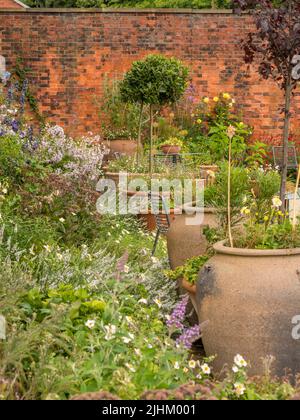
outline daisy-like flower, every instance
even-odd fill
[[[197,364],[196,361],[192,360],[190,360],[189,363],[189,368],[194,369],[195,369]]]
[[[207,365],[209,364],[203,364],[201,367],[202,372],[207,375],[210,375],[211,371],[211,368]]]
[[[136,370],[133,366],[132,364],[128,363],[125,364],[125,365],[128,369],[129,370],[134,373],[135,371],[136,373]]]
[[[137,302],[139,303],[147,305],[148,303],[148,301],[146,299],[142,298]]]
[[[273,197],[272,201],[273,207],[277,208],[281,207],[282,203],[281,199],[277,196],[276,196],[274,197]]]
[[[205,97],[203,100],[204,103],[208,104],[210,100],[208,97]]]
[[[183,371],[184,373],[188,373],[189,371],[189,369],[185,367],[184,369],[183,367]]]
[[[87,320],[85,324],[86,327],[90,329],[93,329],[95,327],[96,321],[94,320]]]
[[[122,337],[123,342],[126,344],[130,343],[132,340],[131,338],[127,337]]]
[[[219,101],[219,96],[218,98],[217,96],[213,98],[213,101],[216,103],[220,102]]]
[[[130,270],[130,267],[128,265],[124,265],[124,271],[123,269],[124,273],[128,274]]]
[[[232,367],[232,371],[235,373],[238,373],[239,372],[239,368],[235,365]]]
[[[179,370],[180,369],[180,365],[179,362],[176,361],[174,364],[174,369]]]
[[[162,304],[160,300],[156,298],[155,300],[154,298],[154,301],[159,308],[163,307],[162,306]]]
[[[250,209],[246,207],[243,207],[241,210],[241,214],[243,215],[247,215],[250,214]]]
[[[200,119],[199,118],[196,122],[198,123],[196,124],[200,124],[198,125],[202,124],[202,120]]]
[[[65,221],[65,219],[64,218],[60,218],[59,221],[59,222],[64,223]]]
[[[235,383],[234,386],[236,394],[236,395],[240,397],[240,396],[244,395],[245,391],[246,391],[246,387],[241,383]]]
[[[227,100],[230,100],[231,99],[231,95],[228,93],[223,93],[223,98]]]
[[[105,340],[107,340],[108,341],[113,339],[116,333],[117,329],[115,325],[110,324],[105,326],[104,325],[105,332],[106,330]]]
[[[202,379],[202,375],[200,373],[196,375],[196,378],[200,380]]]
[[[248,364],[247,363],[243,357],[239,354],[237,354],[234,359],[234,361],[235,365],[239,367],[239,368],[243,368],[247,367]]]

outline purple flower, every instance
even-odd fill
[[[183,328],[183,322],[185,318],[187,303],[188,305],[189,296],[187,295],[182,298],[182,299],[176,306],[167,322],[167,325],[170,330],[173,329],[178,329],[182,330]]]
[[[182,334],[176,341],[176,345],[182,345],[186,348],[189,349],[191,348],[193,343],[199,338],[200,338],[201,332],[200,326],[197,324],[193,326],[193,327],[185,329]]]
[[[13,120],[11,124],[11,126],[14,132],[17,132],[19,128],[19,122],[17,120]]]

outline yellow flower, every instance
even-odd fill
[[[195,116],[195,114],[192,113],[191,116],[193,119]]]
[[[218,101],[219,103],[219,96],[218,98],[217,96],[213,98],[213,101],[217,103]]]
[[[231,95],[228,93],[223,93],[223,98],[227,100],[230,100],[231,99]]]
[[[208,104],[210,100],[208,97],[205,97],[203,100],[204,103]]]
[[[282,204],[282,203],[281,199],[277,196],[276,196],[272,199],[272,203],[275,208],[279,208]]]
[[[246,207],[243,207],[241,210],[241,214],[243,215],[247,215],[250,214],[250,209]]]
[[[199,118],[197,121],[197,124],[199,124],[199,126],[202,122],[201,118],[200,120]]]
[[[269,219],[269,217],[268,216],[264,216],[264,220],[266,223]]]
[[[184,373],[188,373],[189,371],[189,369],[185,367],[184,369],[183,367],[183,371]]]

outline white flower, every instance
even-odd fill
[[[90,329],[93,329],[95,327],[96,321],[94,320],[88,320],[85,324],[86,327]]]
[[[241,210],[241,214],[244,215],[250,214],[250,209],[246,207],[243,207]]]
[[[156,303],[156,304],[160,309],[162,306],[162,304],[160,300],[158,299],[154,299],[154,303]]]
[[[174,369],[178,370],[179,369],[180,369],[179,361],[178,363],[177,360],[174,364]]]
[[[109,340],[113,339],[116,333],[117,329],[115,325],[110,324],[105,326],[104,325],[105,332],[106,330],[105,340]]]
[[[124,265],[124,273],[128,274],[130,270],[130,267],[128,265]]]
[[[185,367],[184,366],[183,371],[184,373],[188,373],[189,371],[189,369]]]
[[[197,374],[196,377],[197,379],[201,380],[202,379],[202,375],[201,374]]]
[[[196,361],[192,360],[190,360],[189,363],[189,368],[194,369],[196,368]]]
[[[203,364],[201,367],[202,372],[207,375],[210,375],[211,371],[211,368],[207,365],[209,364]]]
[[[138,303],[139,303],[147,305],[148,303],[149,302],[145,299],[143,298],[139,300]]]
[[[134,349],[135,354],[140,357],[142,356],[140,349],[136,349],[138,348]]]
[[[239,372],[239,368],[235,365],[232,367],[232,371],[235,373],[238,373]]]
[[[154,264],[158,264],[159,263],[159,259],[155,257],[151,257],[151,259],[153,263]]]
[[[44,250],[45,248],[46,252],[51,252],[51,247],[48,245],[44,245]]]
[[[243,357],[239,354],[237,354],[234,359],[234,361],[235,365],[239,367],[240,368],[247,367],[247,363]]]
[[[4,193],[2,194],[7,194],[8,191],[7,188],[3,188],[2,192]]]
[[[134,373],[135,371],[136,373],[136,371],[132,364],[126,363],[125,365],[130,371]]]
[[[273,207],[277,208],[281,207],[282,203],[281,199],[277,196],[275,196],[272,200]]]
[[[235,383],[234,385],[235,391],[237,395],[238,396],[242,396],[245,392],[246,388],[243,384],[239,383]]]
[[[132,341],[131,338],[127,337],[122,337],[123,342],[126,344],[130,343]]]
[[[65,220],[64,218],[60,218],[59,220],[62,224],[63,222],[64,224]]]

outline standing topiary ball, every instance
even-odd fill
[[[181,98],[187,87],[189,71],[187,67],[182,64],[181,61],[175,58],[169,58],[162,55],[149,55],[144,59],[133,63],[132,67],[126,74],[121,84],[121,95],[124,102],[136,103],[152,105],[162,105],[175,103]]]
[[[162,55],[149,55],[144,59],[133,63],[132,68],[126,74],[120,86],[121,99],[126,103],[136,103],[140,104],[140,119],[138,141],[138,152],[141,148],[141,118],[144,106],[149,104],[150,114],[150,151],[149,172],[152,173],[153,162],[152,161],[153,139],[153,107],[166,105],[175,103],[181,98],[187,87],[189,72],[188,68],[181,63],[181,61],[175,58],[169,58]]]

